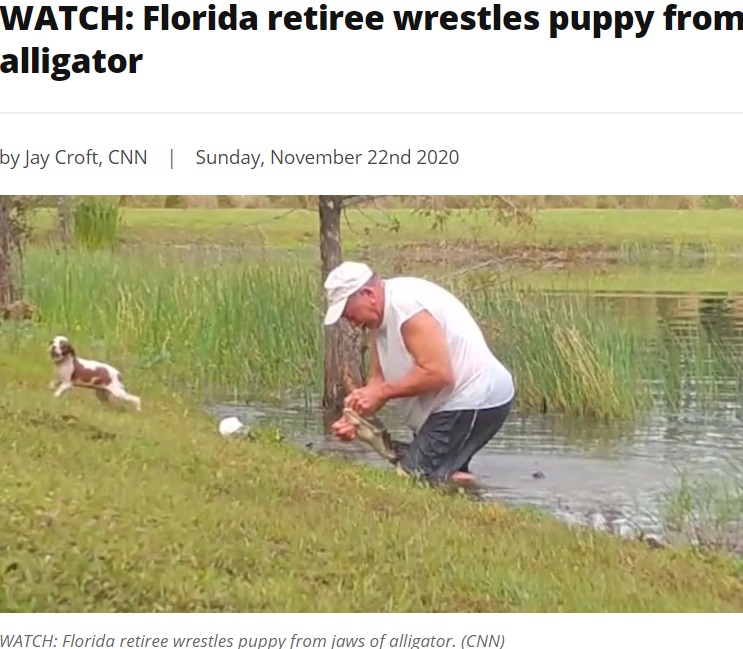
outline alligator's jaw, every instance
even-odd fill
[[[366,443],[382,457],[395,465],[399,458],[393,447],[391,438],[388,432],[381,423],[375,424],[360,415],[354,410],[349,408],[345,408],[343,414],[347,421],[357,427],[357,436]]]

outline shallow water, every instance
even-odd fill
[[[668,421],[659,415],[641,426],[603,431],[605,438],[595,426],[589,438],[576,422],[541,416],[525,416],[514,413],[496,437],[472,460],[471,469],[476,474],[478,490],[482,496],[514,505],[532,505],[553,513],[563,520],[606,529],[630,537],[641,531],[662,536],[661,507],[667,495],[679,487],[680,472],[707,481],[714,481],[729,474],[731,454],[741,450],[740,415],[732,422],[721,421],[693,424]],[[276,408],[224,404],[209,408],[216,417],[236,416],[249,425],[265,424],[278,427],[288,438],[317,452],[338,454],[353,460],[385,466],[385,462],[362,442],[341,442],[323,433],[323,412],[302,408]],[[410,435],[388,411],[383,419],[395,438],[409,439]],[[616,439],[622,433],[632,435],[626,439]],[[544,477],[533,477],[539,471]]]
[[[710,484],[740,484],[743,459],[743,406],[736,381],[718,381],[712,407],[700,408],[696,395],[704,386],[689,380],[684,386],[680,406],[673,413],[658,407],[640,423],[600,424],[592,420],[543,415],[524,415],[515,410],[495,439],[477,455],[471,464],[481,496],[514,505],[533,505],[568,522],[584,524],[630,537],[641,532],[664,536],[663,517],[667,498],[678,491],[682,476]],[[611,301],[619,311],[633,318],[651,317],[669,324],[676,331],[693,331],[704,328],[725,338],[739,350],[743,344],[743,297],[672,295],[634,295],[607,295],[597,298]],[[385,466],[385,462],[362,442],[341,442],[325,434],[322,411],[301,406],[276,409],[262,406],[218,405],[208,409],[217,417],[234,415],[250,425],[267,424],[279,427],[287,437],[318,452],[337,453],[353,460]],[[394,437],[406,440],[411,437],[390,406],[379,414]]]

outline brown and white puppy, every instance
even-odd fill
[[[59,397],[72,387],[80,387],[94,389],[97,397],[102,401],[107,401],[110,394],[125,402],[133,403],[138,411],[142,410],[140,398],[127,392],[124,387],[121,373],[115,368],[103,362],[79,358],[66,336],[59,336],[55,337],[50,343],[49,352],[57,373],[58,381],[50,383],[50,388],[56,388],[54,396]]]

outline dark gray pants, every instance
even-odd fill
[[[400,465],[407,473],[434,481],[448,480],[455,471],[469,472],[469,463],[473,456],[493,438],[503,425],[510,411],[513,401],[494,408],[477,410],[445,411],[434,413],[426,420],[401,459]]]

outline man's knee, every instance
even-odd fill
[[[454,460],[460,441],[466,434],[466,429],[463,425],[462,418],[467,416],[460,411],[435,413],[425,422],[402,458],[400,464],[407,473],[433,481],[447,480],[451,474],[460,468],[453,465]]]
[[[483,447],[492,440],[493,440],[504,424],[510,412],[512,401],[497,407],[476,412],[475,418],[473,422],[472,430],[468,440],[463,449],[464,453],[463,461],[467,461]]]
[[[436,413],[429,418],[416,436],[401,459],[400,466],[407,474],[422,477],[432,481],[447,481],[457,472],[470,473],[469,463],[473,456],[495,436],[502,426],[509,412],[511,403],[496,408],[478,411],[456,411]]]

